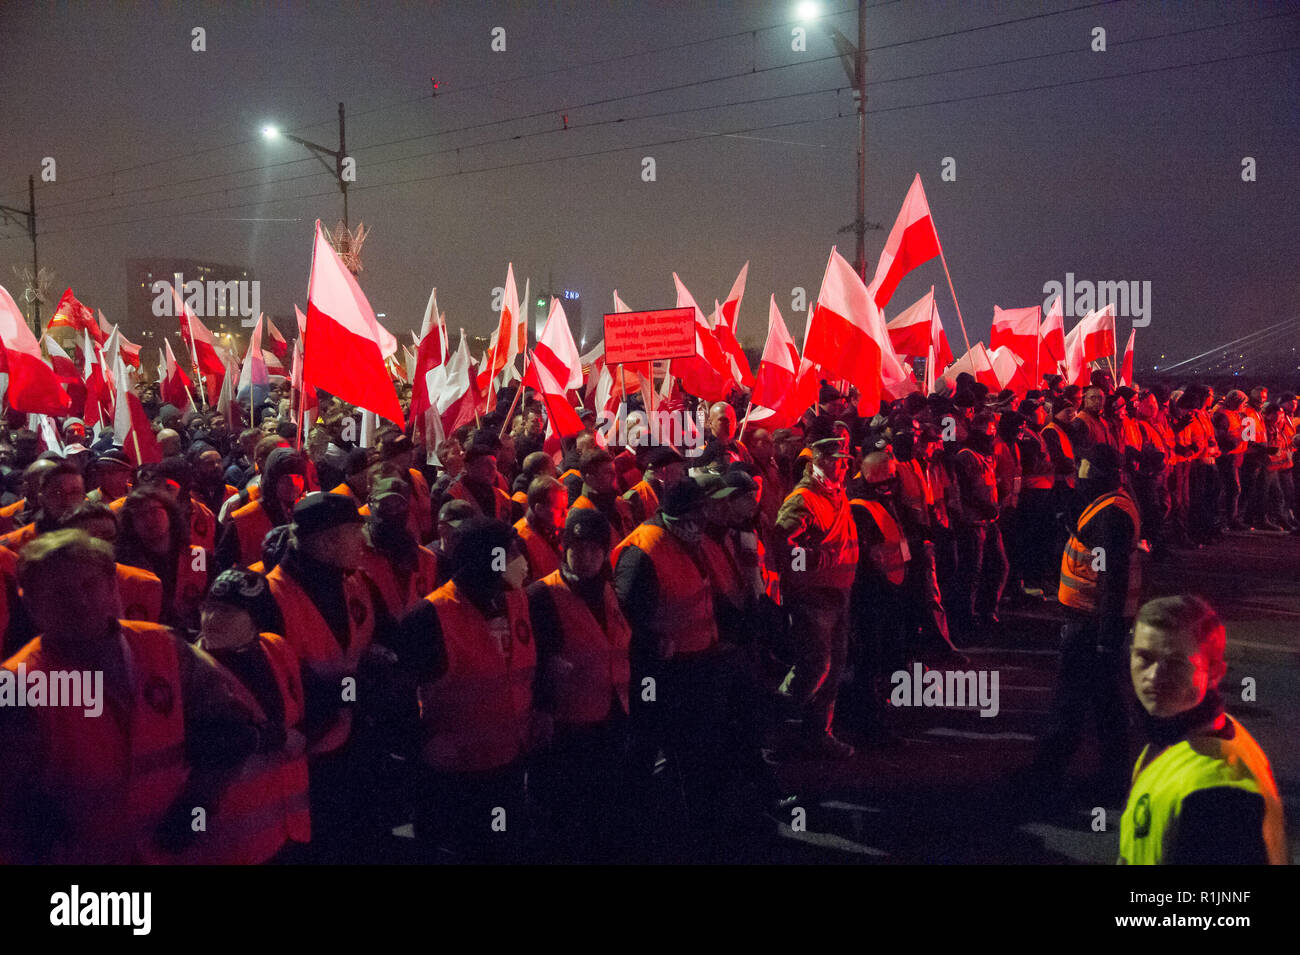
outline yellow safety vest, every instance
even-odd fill
[[[1184,800],[1197,790],[1226,786],[1260,794],[1265,802],[1263,833],[1270,865],[1286,865],[1287,855],[1282,805],[1267,756],[1239,722],[1227,716],[1236,733],[1231,740],[1213,736],[1190,737],[1154,754],[1150,744],[1144,749],[1136,764],[1131,791],[1121,822],[1119,864],[1161,865],[1177,843],[1179,818]]]

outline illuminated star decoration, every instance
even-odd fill
[[[13,270],[25,287],[22,294],[23,300],[30,304],[34,301],[42,304],[48,302],[50,289],[53,283],[54,270],[42,267],[35,275],[30,267],[21,267],[14,266]]]
[[[354,233],[340,220],[333,230],[326,229],[326,238],[339,256],[345,267],[354,275],[359,274],[363,269],[360,256],[362,246],[369,233],[363,223],[359,223]]]

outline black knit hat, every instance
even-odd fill
[[[563,533],[563,542],[565,547],[569,547],[576,543],[585,542],[608,544],[611,532],[611,524],[602,513],[592,508],[574,508],[569,511]]]
[[[252,618],[256,629],[261,632],[277,629],[278,614],[275,602],[264,577],[260,574],[250,570],[233,568],[222,572],[212,584],[206,597],[206,603],[219,603],[246,611]]]
[[[306,535],[352,523],[361,524],[362,520],[355,503],[351,498],[344,495],[318,491],[305,495],[293,508],[293,522],[299,536]]]

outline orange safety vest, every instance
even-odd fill
[[[123,619],[143,621],[157,623],[161,614],[163,591],[163,584],[159,577],[148,570],[118,563],[116,567],[117,573],[117,584],[123,610]]]
[[[417,468],[409,468],[409,474],[411,487],[410,508],[408,515],[408,523],[418,542],[423,544],[433,539],[435,531],[435,523],[432,511],[431,492],[426,478]]]
[[[1054,467],[1044,440],[1041,434],[1026,429],[1026,433],[1036,441],[1039,447],[1039,453],[1031,471],[1023,474],[1023,485],[1025,489],[1042,490],[1050,490],[1054,484]]]
[[[181,793],[188,778],[177,638],[168,628],[140,621],[120,621],[132,693],[128,712],[116,713],[113,698],[106,695],[101,702],[107,711],[96,717],[87,716],[81,706],[35,706],[41,740],[40,789],[54,799],[53,813],[68,825],[48,861],[58,864],[122,864],[149,861],[159,854],[154,833],[166,811]],[[49,659],[38,636],[3,665],[13,672],[23,663],[28,674],[58,672],[60,663]]]
[[[659,505],[658,495],[649,481],[643,479],[628,490],[623,496],[623,500],[628,503],[631,519],[635,522],[639,513],[641,522],[650,518],[658,511]],[[634,505],[632,504],[634,498],[638,502]]]
[[[614,548],[611,558],[615,568],[623,552],[634,545],[650,557],[658,585],[657,606],[651,620],[645,622],[656,638],[663,657],[692,655],[708,651],[718,644],[718,636],[708,576],[678,540],[664,528],[652,523],[642,523]]]
[[[1134,617],[1138,609],[1141,586],[1141,570],[1138,551],[1141,529],[1139,512],[1133,500],[1124,491],[1114,491],[1103,495],[1091,503],[1080,516],[1076,530],[1070,537],[1062,557],[1058,599],[1061,604],[1089,614],[1096,611],[1099,574],[1104,572],[1104,565],[1094,569],[1094,564],[1105,558],[1104,554],[1095,554],[1082,543],[1079,536],[1087,524],[1106,507],[1117,506],[1130,517],[1134,529],[1129,547],[1131,556],[1124,609],[1124,617]]]
[[[1239,459],[1243,457],[1246,449],[1242,439],[1242,416],[1240,411],[1231,411],[1225,408],[1220,408],[1227,422],[1226,433],[1237,442],[1232,450],[1225,453],[1225,455]]]
[[[285,627],[284,638],[303,664],[311,667],[327,682],[354,675],[364,652],[371,643],[375,626],[375,614],[369,590],[369,579],[361,570],[344,576],[344,590],[348,613],[349,641],[346,651],[338,642],[328,624],[307,593],[286,573],[282,565],[272,570],[266,580],[281,613]],[[311,749],[311,756],[331,752],[341,747],[350,736],[351,712],[343,709],[328,733]]]
[[[528,575],[526,583],[532,583],[558,570],[560,563],[560,555],[546,539],[529,525],[526,515],[514,523],[514,527],[520,538],[528,565]]]
[[[573,594],[560,571],[556,570],[541,580],[553,597],[558,617],[563,625],[563,643],[559,655],[573,666],[560,678],[557,693],[555,721],[564,725],[588,726],[603,721],[610,713],[612,699],[617,696],[624,713],[628,713],[630,668],[628,654],[631,632],[622,614],[611,586],[606,582],[603,594],[605,624],[602,628],[582,599]]]
[[[257,865],[266,862],[288,842],[309,843],[311,838],[307,760],[305,754],[292,758],[273,754],[249,757],[238,777],[225,790],[207,821],[207,832],[174,861],[190,864]],[[269,664],[284,706],[284,726],[288,729],[300,724],[304,716],[304,697],[297,660],[291,648],[276,634],[262,633],[258,648]],[[253,695],[231,674],[229,683],[236,698],[254,713],[260,724],[267,718]]]
[[[420,600],[435,589],[437,578],[437,557],[429,548],[419,545],[417,566],[403,588],[399,583],[391,562],[367,543],[360,567],[375,583],[392,617],[397,620],[418,604]]]
[[[620,497],[615,497],[614,502],[617,520],[611,521],[610,542],[611,549],[637,525],[633,517],[630,504]],[[570,509],[597,509],[595,504],[584,493],[575,500]]]
[[[896,521],[881,502],[862,499],[852,499],[849,504],[865,508],[885,539],[881,542],[871,545],[868,555],[873,567],[887,578],[890,584],[897,586],[903,582],[907,562],[910,558],[910,553],[904,536]]]
[[[0,537],[0,545],[18,554],[24,547],[39,535],[34,521]]]
[[[726,546],[708,536],[707,531],[700,539],[700,551],[710,584],[715,595],[724,598],[734,606],[742,608],[745,604],[745,587],[741,571],[735,559]]]
[[[846,591],[852,585],[858,558],[858,543],[856,529],[847,500],[840,506],[823,494],[803,485],[797,485],[791,493],[790,497],[799,496],[811,513],[813,525],[821,535],[821,540],[812,542],[820,553],[806,553],[806,568],[782,576],[782,591],[788,595],[813,588],[828,588]],[[778,541],[777,546],[786,547],[798,545],[797,541]]]
[[[512,501],[501,488],[493,486],[493,495],[495,511],[492,517],[509,523],[512,512]],[[450,497],[468,502],[477,513],[482,514],[482,509],[476,497],[467,489],[462,481],[458,479],[452,482],[448,487],[447,493]]]
[[[229,518],[235,527],[239,544],[239,565],[245,567],[261,559],[262,543],[267,533],[274,529],[270,519],[259,501],[252,501],[234,511]]]
[[[190,507],[190,543],[199,546],[210,552],[215,549],[216,519],[212,512],[204,503],[191,498]]]
[[[13,529],[18,515],[21,514],[26,504],[26,498],[21,498],[13,503],[0,508],[0,533],[7,533]]]
[[[451,773],[470,773],[498,769],[515,761],[525,750],[527,729],[532,706],[532,684],[538,657],[524,592],[507,590],[504,594],[508,629],[503,645],[494,638],[483,615],[463,595],[452,580],[425,597],[436,609],[447,659],[447,670],[437,681],[421,690],[421,714],[429,733],[423,752],[423,761],[436,770]]]
[[[1243,441],[1248,440],[1244,437],[1246,429],[1245,425],[1246,419],[1250,419],[1254,429],[1254,437],[1249,439],[1257,443],[1266,443],[1266,427],[1259,411],[1248,405],[1243,405],[1240,410],[1242,419]]]
[[[1057,421],[1053,420],[1043,427],[1044,432],[1050,430],[1056,434],[1062,454],[1072,462],[1074,461],[1074,453],[1071,439],[1065,429],[1060,426]],[[1077,465],[1073,465],[1069,474],[1054,474],[1054,482],[1063,478],[1065,484],[1071,488],[1075,486]],[[1046,447],[1046,440],[1044,436],[1043,440]],[[1055,461],[1052,466],[1055,472]]]

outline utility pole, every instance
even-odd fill
[[[860,277],[866,282],[866,262],[865,241],[866,131],[865,106],[866,102],[866,54],[865,50],[866,28],[866,0],[858,0],[858,33],[855,54],[855,83],[856,87],[859,131],[856,234],[856,250],[855,267]]]
[[[32,246],[32,317],[34,334],[39,338],[41,331],[41,324],[39,291],[40,287],[36,224],[36,209],[34,195],[34,175],[29,175],[29,207],[25,209],[0,205],[0,216],[6,219],[19,216],[24,216]]]
[[[348,213],[348,184],[343,175],[343,162],[347,154],[345,142],[345,120],[344,103],[340,101],[338,105],[339,125],[339,147],[336,157],[336,172],[342,193],[343,201],[343,219],[345,228],[350,228]]]
[[[339,144],[337,150],[289,133],[282,133],[277,127],[269,126],[262,128],[263,135],[268,139],[283,138],[298,144],[310,150],[328,171],[330,166],[325,157],[334,159],[333,172],[342,194],[343,202],[343,222],[345,228],[350,229],[348,213],[348,183],[344,176],[344,163],[347,158],[345,139],[345,116],[344,103],[338,103],[339,126]]]

